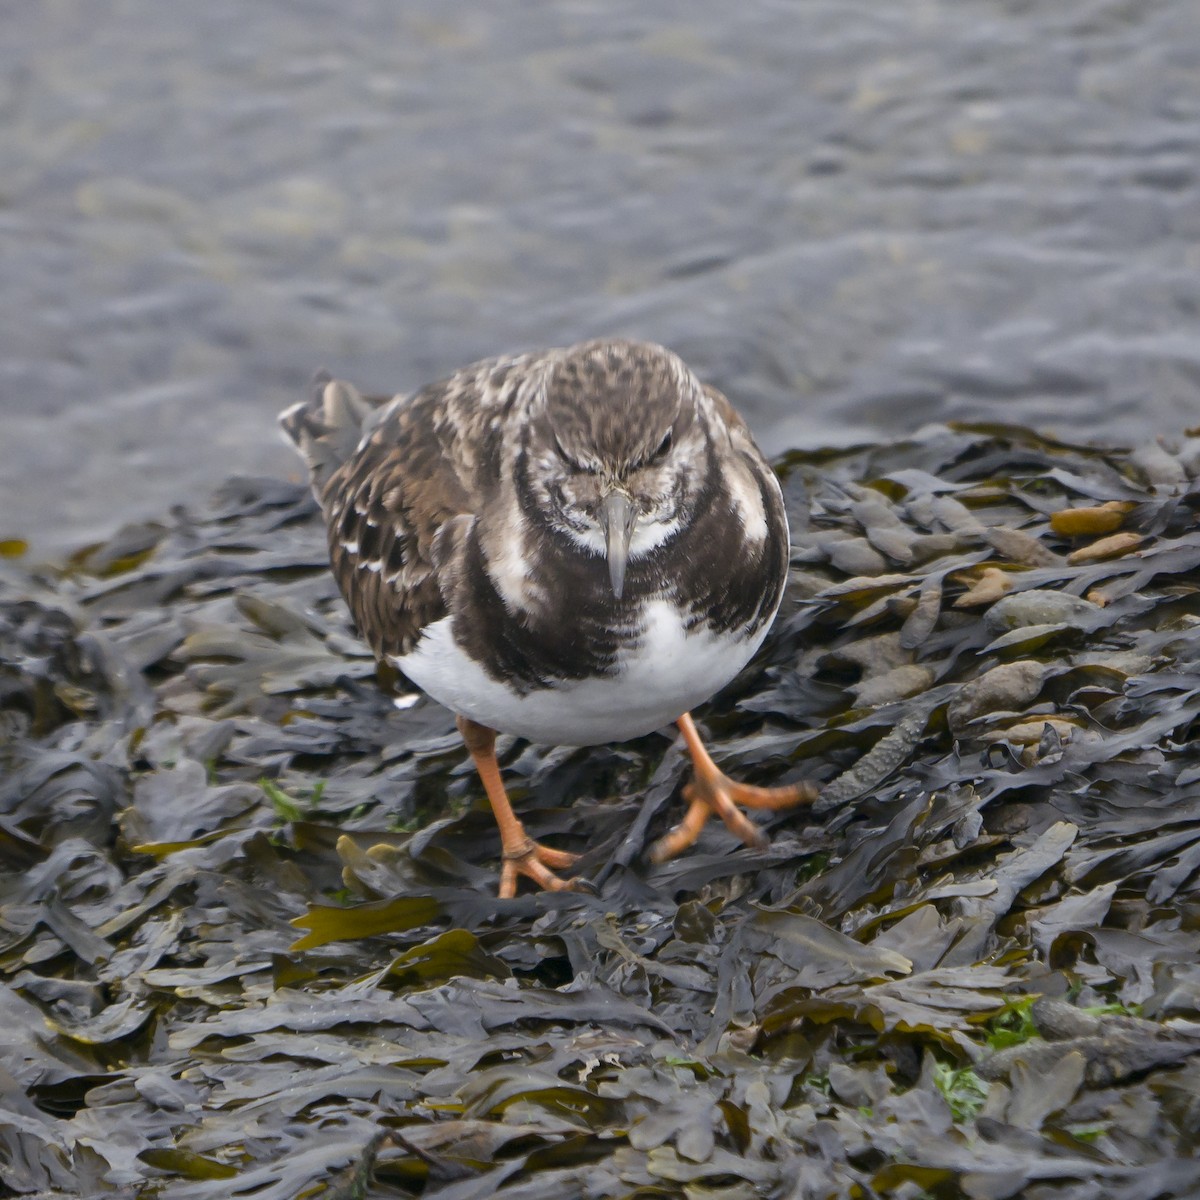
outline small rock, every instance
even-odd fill
[[[1130,461],[1145,477],[1154,488],[1172,490],[1186,482],[1187,476],[1183,465],[1175,455],[1171,454],[1157,441],[1151,441],[1137,448],[1130,454]]]
[[[1152,655],[1128,650],[1124,651],[1105,649],[1101,650],[1084,650],[1072,656],[1070,661],[1073,667],[1093,667],[1113,672],[1125,677],[1143,674],[1153,668],[1154,660]]]
[[[1131,502],[1111,501],[1101,505],[1066,509],[1050,514],[1050,524],[1053,531],[1065,536],[1098,535],[1110,533],[1118,529],[1123,522],[1125,514],[1135,507]]]
[[[888,527],[884,528],[870,528],[866,531],[869,542],[877,550],[895,562],[904,565],[911,563],[913,556],[912,547],[916,537],[908,531]]]
[[[888,568],[888,564],[882,555],[864,538],[855,537],[828,543],[824,548],[828,554],[831,562],[836,568],[850,575],[859,576],[873,576],[883,574]]]
[[[1144,540],[1141,535],[1131,531],[1124,531],[1113,534],[1074,551],[1068,555],[1067,562],[1073,565],[1088,562],[1102,561],[1122,556],[1138,548]]]
[[[947,708],[947,720],[952,730],[957,732],[978,716],[991,712],[1010,712],[1023,710],[1039,695],[1045,675],[1045,666],[1034,660],[1022,660],[995,667],[963,686]]]
[[[929,575],[923,581],[915,607],[907,614],[901,632],[901,646],[914,650],[927,640],[935,628],[941,611],[943,594],[942,579],[940,575]]]
[[[966,539],[955,533],[917,534],[910,544],[910,551],[914,562],[925,562],[962,551],[965,547]]]
[[[1010,573],[998,567],[986,567],[965,593],[954,602],[954,607],[959,608],[980,606],[994,603],[1010,592],[1013,586],[1013,580]]]
[[[1180,462],[1190,479],[1194,479],[1200,475],[1200,436],[1195,436],[1193,431],[1193,436],[1188,437],[1180,447],[1179,456]]]
[[[984,538],[998,553],[1011,562],[1031,566],[1053,566],[1061,563],[1061,558],[1042,544],[1034,537],[1022,531],[1004,527],[997,527],[986,530]]]
[[[849,689],[855,695],[855,707],[875,707],[910,697],[928,689],[934,681],[934,672],[926,666],[911,664],[897,667],[881,675],[865,679]]]
[[[830,656],[840,661],[858,665],[862,670],[864,677],[880,676],[898,667],[912,663],[913,657],[912,651],[903,646],[899,632],[893,631],[866,638],[830,651]]]
[[[1070,626],[1082,626],[1088,617],[1097,612],[1097,606],[1083,598],[1066,593],[1047,589],[1030,589],[1009,595],[996,602],[983,618],[989,630],[996,634],[1036,625],[1064,624]]]
[[[930,505],[931,513],[944,527],[952,532],[977,535],[984,533],[984,527],[969,509],[959,501],[949,496],[942,495],[935,498]]]
[[[1006,727],[992,730],[982,735],[981,740],[986,743],[1004,741],[1023,746],[1040,746],[1044,738],[1047,725],[1056,732],[1064,743],[1069,742],[1079,731],[1079,726],[1060,717],[1050,716],[1039,716],[1028,720],[1020,721]]]
[[[897,513],[895,507],[880,493],[868,488],[852,486],[848,489],[856,498],[850,506],[850,512],[865,530],[888,527],[907,531],[907,526]]]

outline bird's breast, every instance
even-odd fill
[[[689,626],[684,614],[667,599],[645,601],[628,633],[617,645],[609,671],[577,678],[549,679],[522,689],[494,674],[456,636],[452,617],[427,626],[413,652],[393,659],[405,675],[452,711],[502,732],[544,744],[589,745],[637,738],[668,724],[709,697],[731,680],[752,656],[766,632],[765,624],[744,630],[717,633],[702,624]]]

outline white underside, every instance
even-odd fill
[[[428,625],[413,652],[392,659],[407,677],[450,710],[504,733],[550,745],[592,745],[637,738],[666,725],[710,697],[733,678],[759,648],[770,622],[748,637],[735,631],[718,637],[700,629],[686,633],[679,611],[665,600],[648,601],[643,612],[646,632],[639,645],[622,655],[619,672],[610,678],[573,681],[518,697],[492,678],[453,641],[450,617]]]

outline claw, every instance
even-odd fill
[[[683,788],[683,798],[689,803],[682,820],[650,848],[648,857],[657,864],[674,857],[695,842],[710,816],[717,815],[745,845],[761,849],[769,844],[767,837],[737,806],[776,811],[811,802],[818,796],[818,787],[806,782],[775,788],[764,788],[735,782],[716,767],[703,745],[689,715],[685,714],[678,723],[693,759],[695,774],[693,781]]]
[[[573,866],[580,856],[544,846],[525,836],[523,840],[511,848],[504,849],[498,897],[502,899],[515,898],[518,878],[522,876],[528,877],[544,890],[556,891],[575,890],[579,883],[576,879],[563,880],[549,868],[563,869]]]

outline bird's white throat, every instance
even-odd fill
[[[681,526],[677,517],[666,521],[651,521],[640,519],[634,528],[627,555],[631,561],[647,554],[661,545],[678,532]],[[577,545],[595,555],[604,556],[607,550],[605,535],[600,526],[589,526],[582,530],[571,529],[567,531]]]

